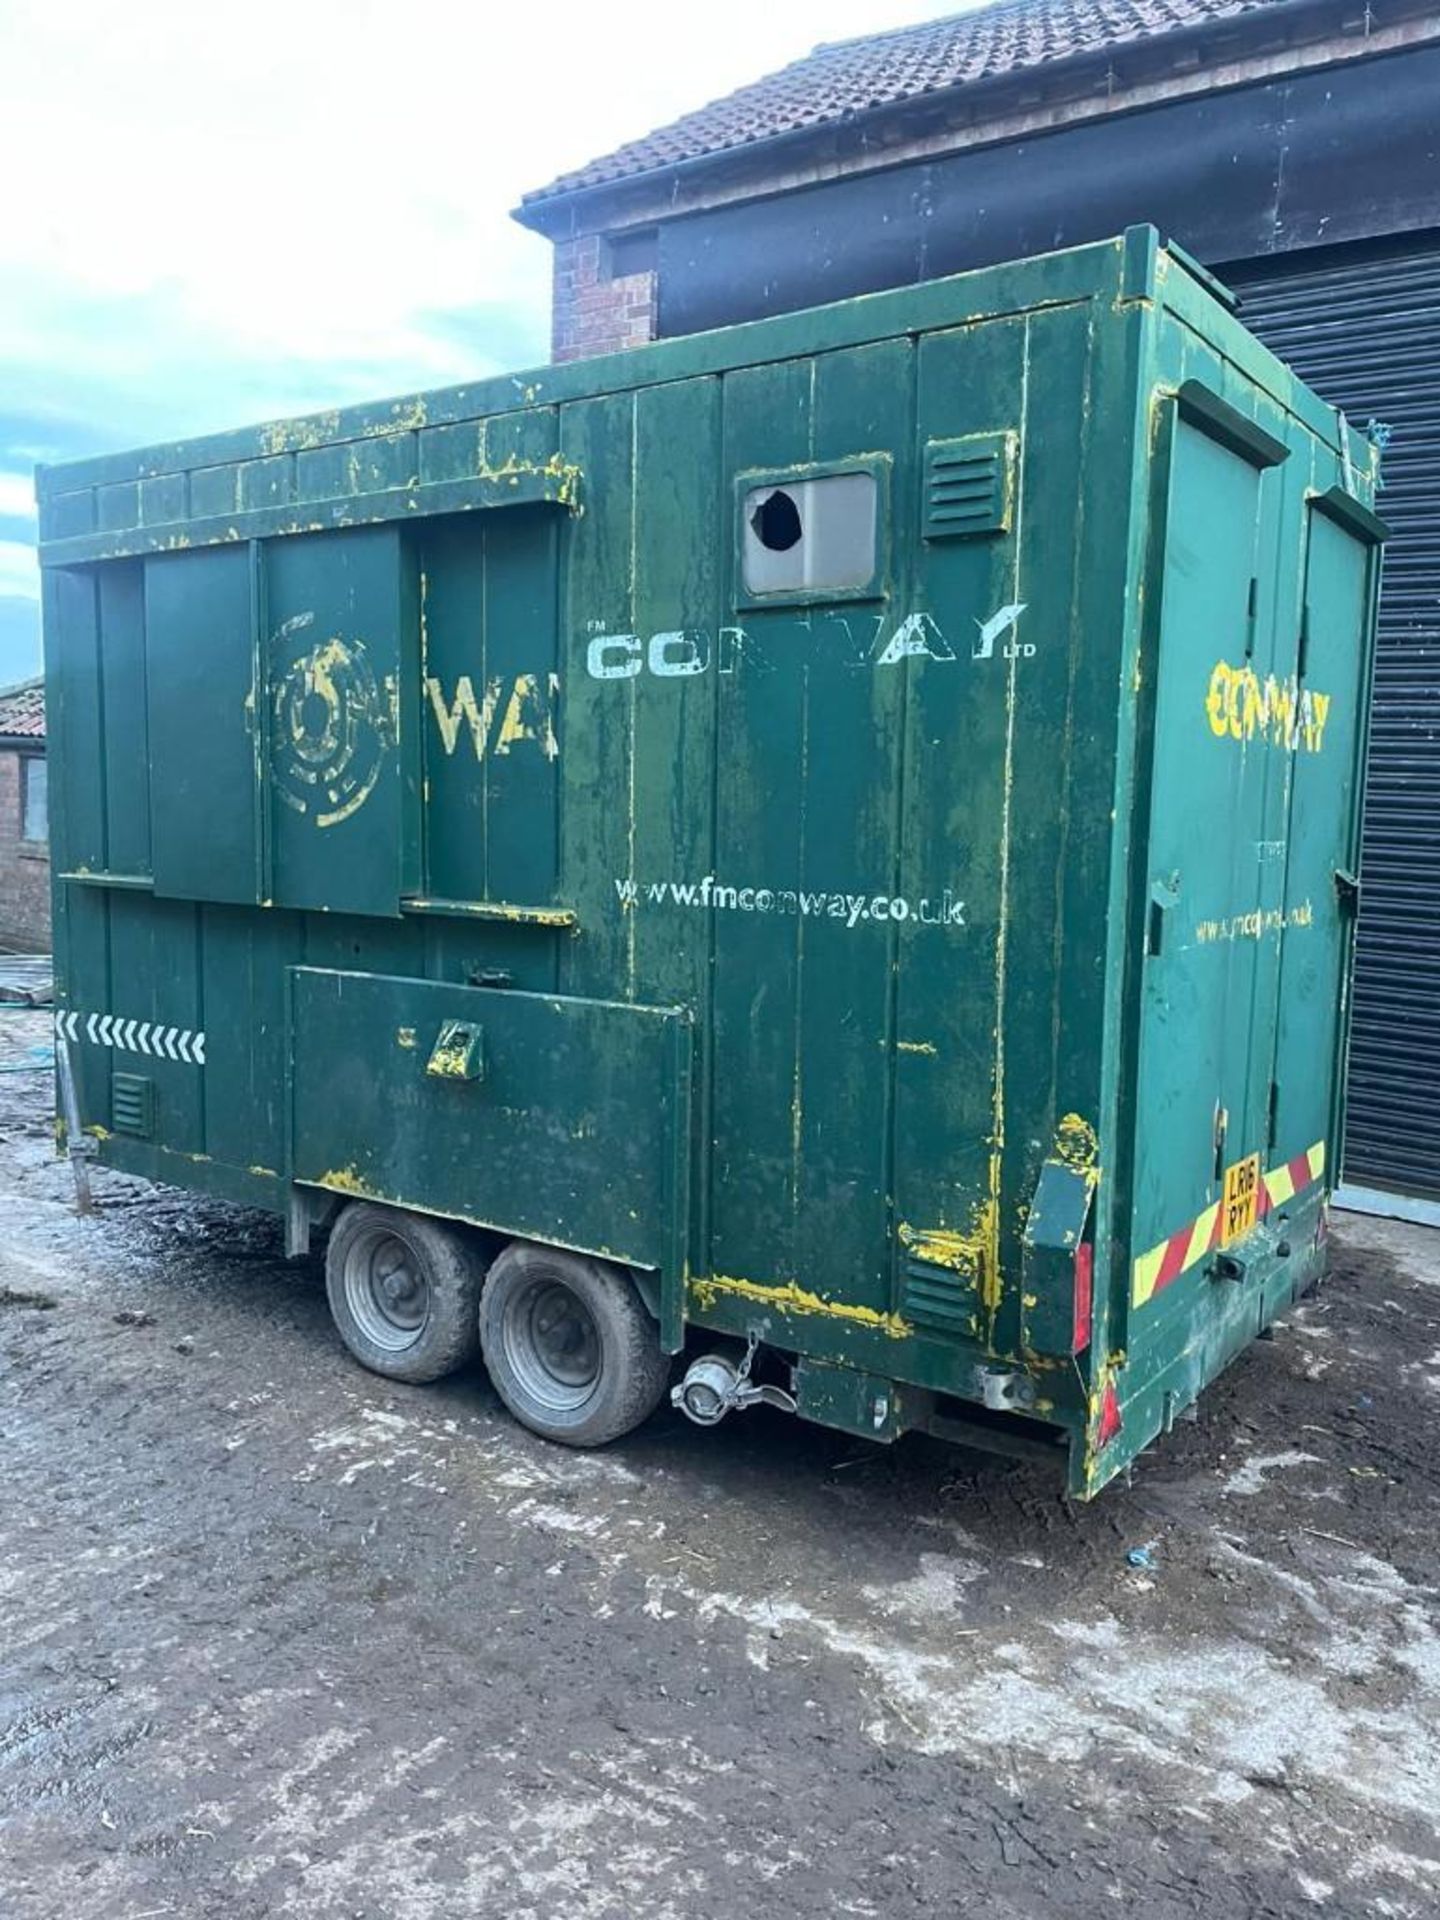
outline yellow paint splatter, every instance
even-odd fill
[[[967,1232],[942,1227],[921,1229],[902,1222],[897,1230],[901,1242],[913,1257],[928,1264],[943,1267],[976,1278],[985,1266],[986,1244],[984,1230]],[[983,1206],[978,1210],[982,1215],[986,1210]]]
[[[467,1078],[473,1039],[470,1033],[462,1029],[456,1029],[442,1036],[437,1042],[427,1062],[426,1073],[435,1077]]]
[[[1052,1157],[1070,1170],[1083,1174],[1093,1185],[1098,1178],[1098,1138],[1094,1126],[1077,1113],[1071,1112],[1063,1116],[1058,1124]]]
[[[318,1176],[314,1184],[330,1190],[361,1195],[366,1194],[369,1190],[359,1176],[355,1168],[352,1166],[335,1170],[327,1171]]]
[[[819,1315],[843,1320],[882,1332],[893,1338],[907,1337],[913,1330],[911,1324],[898,1315],[850,1303],[832,1302],[791,1282],[780,1285],[766,1285],[723,1275],[713,1275],[692,1280],[691,1290],[701,1307],[711,1306],[719,1293],[728,1294],[769,1306],[781,1313]]]
[[[268,423],[259,430],[263,453],[267,455],[312,449],[337,439],[340,427],[339,411],[332,410],[303,418]]]

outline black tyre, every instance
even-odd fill
[[[666,1393],[672,1370],[670,1357],[661,1352],[656,1325],[625,1273],[600,1260],[528,1243],[514,1242],[506,1246],[492,1265],[480,1305],[480,1340],[486,1367],[501,1399],[520,1422],[541,1436],[576,1447],[597,1447],[633,1429],[647,1418]]]
[[[417,1384],[439,1379],[473,1359],[478,1351],[477,1314],[487,1264],[482,1249],[455,1229],[431,1218],[367,1202],[353,1202],[344,1208],[331,1231],[326,1257],[327,1292],[333,1319],[348,1349],[365,1367],[389,1378]]]

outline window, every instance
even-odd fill
[[[658,266],[658,229],[650,227],[619,232],[606,236],[603,249],[605,277],[611,281],[644,273],[654,273]]]
[[[853,471],[749,488],[742,500],[743,582],[747,595],[855,593],[871,587],[877,571],[878,491],[875,472]]]
[[[27,843],[42,845],[48,842],[47,764],[44,755],[26,754],[20,761],[22,808],[22,840]]]

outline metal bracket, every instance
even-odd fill
[[[483,1029],[478,1023],[447,1019],[442,1025],[427,1062],[425,1074],[438,1078],[469,1082],[479,1081],[484,1078]]]

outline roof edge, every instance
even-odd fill
[[[517,223],[552,240],[595,229],[602,221],[576,221],[578,211],[635,195],[661,181],[686,181],[737,167],[763,171],[772,157],[822,145],[839,132],[852,135],[912,113],[920,102],[933,112],[962,99],[979,107],[966,123],[966,131],[982,132],[991,103],[1049,88],[1051,78],[1070,79],[1088,69],[1107,70],[1119,56],[1148,52],[1184,52],[1220,35],[1261,41],[1274,38],[1276,24],[1333,16],[1330,32],[1355,42],[1352,59],[1386,51],[1364,27],[1368,8],[1359,11],[1347,0],[1277,0],[1249,11],[1157,34],[1140,36],[976,80],[909,94],[846,117],[834,117],[568,190],[543,187],[526,194],[510,214]],[[1395,21],[1434,12],[1425,0],[1397,0],[1387,11]],[[875,166],[895,164],[900,155],[876,155]],[[1187,67],[1190,76],[1205,69]],[[827,48],[854,43],[824,43]]]

